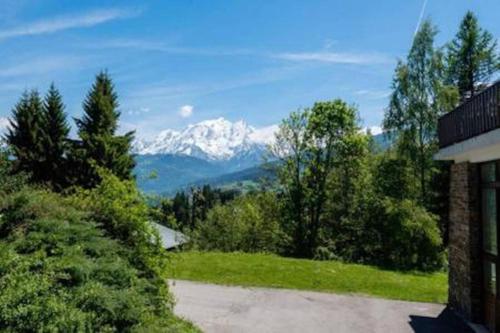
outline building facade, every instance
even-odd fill
[[[498,242],[500,237],[500,81],[469,99],[453,111],[440,118],[438,129],[440,151],[434,156],[438,160],[452,161],[450,173],[449,277],[449,307],[466,320],[484,325],[492,332],[500,332],[500,284],[497,278],[500,273],[500,266]]]

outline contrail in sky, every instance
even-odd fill
[[[424,0],[422,8],[420,14],[417,24],[414,34],[415,35],[416,35],[419,29],[424,16],[424,15],[428,0]]]

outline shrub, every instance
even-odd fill
[[[374,208],[373,220],[369,223],[368,227],[373,229],[378,235],[376,242],[373,247],[373,254],[377,256],[374,261],[384,265],[387,265],[399,268],[411,269],[415,268],[427,270],[442,268],[444,259],[442,248],[442,241],[437,223],[437,217],[430,213],[413,201],[409,200],[397,200],[388,198],[379,201]]]
[[[408,270],[409,269],[432,270],[443,268],[444,263],[443,246],[437,222],[437,216],[433,215],[415,201],[407,199],[402,200],[390,197],[379,197],[375,195],[369,195],[361,202],[357,202],[363,206],[362,214],[341,217],[334,222],[336,227],[331,235],[327,234],[325,245],[316,251],[315,258],[320,259],[329,259],[336,258],[351,262],[380,265],[384,267]]]
[[[208,212],[207,219],[198,226],[193,236],[194,243],[201,249],[208,250],[258,252],[279,252],[284,238],[284,235],[280,228],[278,204],[273,193],[260,193],[240,197],[225,205],[218,205]]]
[[[175,318],[171,312],[172,304],[163,276],[136,260],[137,249],[121,239],[112,239],[107,235],[109,231],[103,228],[103,220],[93,220],[99,216],[118,221],[112,208],[94,213],[77,208],[75,197],[69,199],[47,191],[25,188],[8,196],[0,196],[0,269],[0,330],[10,332],[141,332],[176,332],[197,331],[193,327]],[[85,208],[98,207],[90,203],[98,198],[90,196],[85,203]],[[111,202],[104,195],[101,200],[103,208]],[[151,256],[152,262],[157,262],[159,258]]]
[[[74,207],[79,207],[88,212],[89,218],[98,223],[106,232],[108,236],[117,240],[135,252],[132,259],[140,269],[148,270],[153,274],[164,276],[168,262],[167,254],[162,247],[158,232],[149,222],[150,210],[143,197],[133,181],[127,180],[123,181],[105,169],[99,169],[99,175],[102,181],[94,189],[88,190],[81,189],[68,199]]]
[[[14,167],[13,163],[9,158],[8,151],[4,150],[0,147],[0,196],[6,195],[14,191],[19,190],[23,186],[24,186],[28,179],[28,175],[24,173],[14,173]],[[2,143],[0,138],[0,146]]]

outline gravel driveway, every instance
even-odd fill
[[[285,333],[300,332],[334,332],[338,333],[347,332],[377,332],[384,333],[395,332],[399,333],[410,332],[440,333],[465,332],[458,324],[442,305],[436,304],[396,301],[365,297],[279,289],[231,287],[176,280],[169,283],[177,301],[175,313],[193,322],[205,332],[210,333],[239,332],[281,332]]]

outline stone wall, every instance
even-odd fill
[[[452,165],[450,178],[450,215],[449,238],[449,306],[466,319],[472,321],[477,322],[481,320],[481,298],[482,280],[481,276],[480,221],[479,182],[478,165],[465,162]]]

